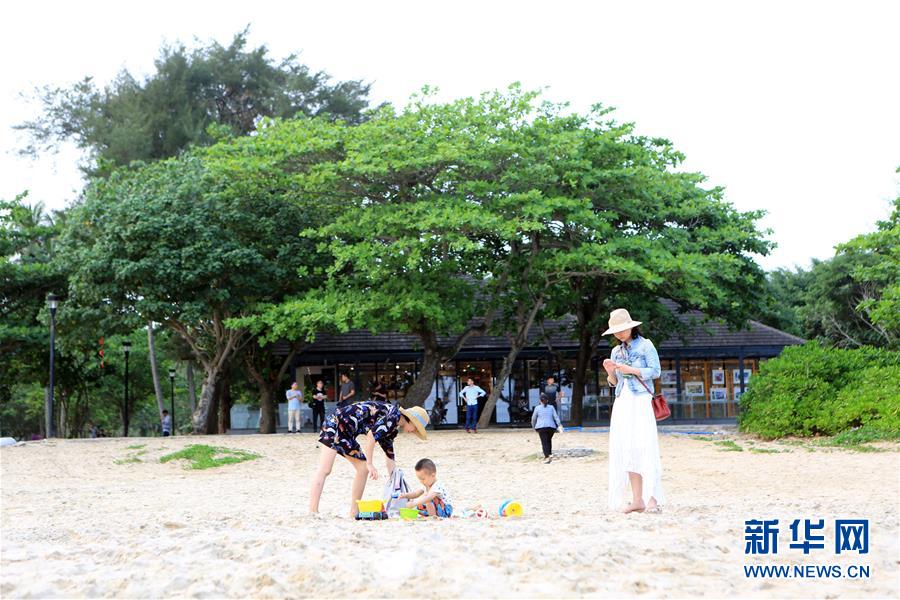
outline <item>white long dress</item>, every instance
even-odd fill
[[[665,503],[665,498],[661,482],[662,469],[661,465],[656,422],[653,412],[651,395],[643,390],[638,394],[632,391],[626,382],[614,403],[610,422],[609,445],[609,497],[608,504],[611,509],[619,509],[625,499],[624,495],[629,482],[628,472],[639,473],[643,478],[642,497],[646,506],[652,496],[660,506]]]

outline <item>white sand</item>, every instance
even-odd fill
[[[670,501],[663,515],[620,515],[606,510],[606,434],[570,432],[555,438],[557,447],[587,446],[600,451],[592,457],[561,459],[547,466],[532,457],[541,449],[536,435],[523,430],[477,434],[438,432],[426,444],[404,435],[396,443],[400,464],[411,476],[415,460],[427,455],[437,462],[440,476],[455,496],[457,507],[482,504],[493,511],[504,498],[518,499],[526,508],[523,519],[359,522],[344,519],[352,470],[339,459],[321,500],[326,519],[305,518],[309,478],[318,458],[314,435],[227,436],[37,442],[2,449],[2,526],[1,597],[456,597],[689,596],[724,597],[898,597],[900,590],[898,507],[900,452],[860,453],[769,444],[788,453],[722,452],[719,446],[687,436],[661,435],[665,487]],[[262,453],[262,459],[205,471],[187,471],[178,463],[159,464],[157,457],[191,443],[209,443]],[[743,564],[870,565],[871,579],[810,580],[746,579]],[[780,518],[779,556],[750,558],[744,555],[744,520],[754,518]],[[835,518],[870,518],[870,554],[834,556],[832,527]],[[826,550],[813,550],[809,557],[789,548],[789,522],[795,518],[826,519]],[[115,464],[133,444],[147,444],[139,464]],[[380,495],[382,482],[369,483],[367,496]]]

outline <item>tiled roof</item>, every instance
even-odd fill
[[[732,332],[723,322],[711,321],[694,328],[684,339],[670,339],[656,345],[662,349],[753,346],[781,346],[802,344],[805,340],[755,321],[750,321],[747,329]],[[374,334],[367,330],[356,330],[341,334],[320,334],[314,343],[305,349],[305,353],[357,353],[414,351],[422,348],[418,336],[399,333],[386,333]],[[577,342],[571,333],[574,322],[574,316],[562,320],[545,322],[544,329],[554,349],[572,349],[577,347]],[[499,350],[509,347],[509,342],[504,336],[474,336],[464,345],[463,350]],[[535,325],[529,336],[529,346],[545,348],[546,344],[540,325]],[[704,314],[692,310],[679,318],[701,322]],[[440,338],[441,345],[449,345],[454,341],[450,338]]]

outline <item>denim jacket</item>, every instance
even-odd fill
[[[641,378],[650,390],[654,390],[653,380],[659,378],[661,374],[661,369],[658,354],[652,342],[641,335],[632,340],[631,344],[626,348],[625,344],[620,344],[611,350],[610,359],[618,363],[627,363],[634,367],[639,368],[641,372]],[[623,385],[627,384],[633,393],[646,393],[647,391],[637,380],[637,376],[626,376],[617,369],[616,374],[617,382],[615,392],[616,398],[620,395]]]

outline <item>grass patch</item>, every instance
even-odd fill
[[[763,453],[768,454],[775,453],[790,452],[786,450],[781,450],[769,448],[754,448],[756,447],[748,449],[753,453]]]
[[[140,463],[142,462],[139,457],[147,453],[149,451],[145,449],[144,450],[145,444],[141,444],[137,445],[127,447],[138,451],[134,452],[128,453],[125,458],[115,460],[114,463],[118,465]]]
[[[160,462],[164,463],[174,460],[189,460],[190,464],[187,468],[198,470],[213,468],[260,458],[260,455],[248,451],[221,447],[215,447],[203,444],[195,444],[186,447],[180,451],[159,457]]]
[[[135,450],[145,448],[146,444],[134,444],[136,445],[131,445],[126,447],[126,449],[131,449]]]
[[[712,438],[705,436],[688,436],[692,439],[694,439],[700,441],[712,441]]]
[[[714,442],[715,445],[720,446],[722,451],[733,451],[742,452],[744,449],[732,440],[722,440]]]

